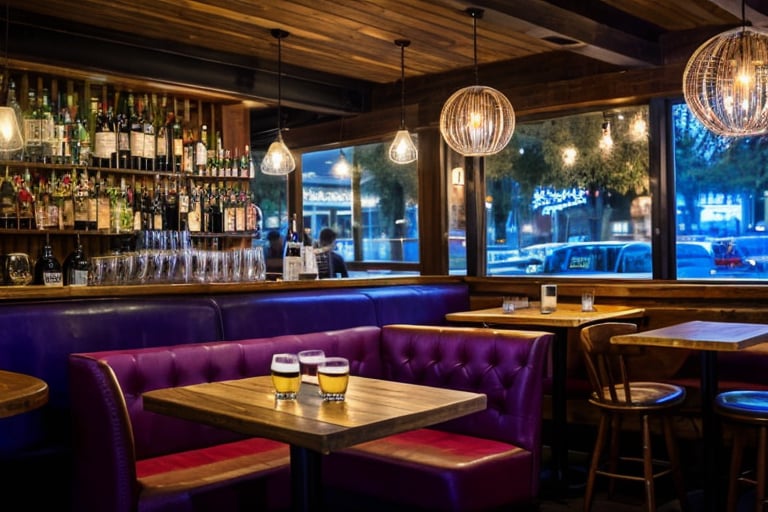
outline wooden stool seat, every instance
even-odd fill
[[[635,332],[637,328],[634,323],[609,322],[586,327],[581,332],[581,341],[587,372],[594,391],[588,401],[599,409],[601,413],[597,436],[588,475],[584,501],[584,511],[589,512],[591,508],[596,477],[602,476],[610,479],[609,493],[613,491],[615,479],[644,482],[647,512],[656,511],[655,479],[667,475],[672,475],[682,510],[687,510],[687,497],[681,472],[672,426],[672,412],[682,405],[686,397],[685,387],[660,382],[632,381],[630,377],[629,358],[642,354],[642,347],[627,347],[610,344],[610,337]],[[623,419],[630,415],[640,419],[642,439],[642,457],[628,457],[620,453],[619,438]],[[652,453],[651,442],[651,417],[660,420],[666,444],[668,459],[662,459]],[[628,461],[637,463],[643,470],[633,472],[618,463]],[[608,457],[603,456],[609,440]]]
[[[733,437],[733,443],[728,485],[727,512],[736,512],[740,486],[744,484],[755,487],[755,511],[763,511],[766,497],[766,458],[768,454],[768,391],[748,390],[735,390],[718,394],[715,400],[715,409],[719,415],[728,420],[736,427],[757,429],[757,447],[754,473],[742,469],[744,450],[746,446],[746,436],[741,433],[736,433]]]

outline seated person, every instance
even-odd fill
[[[337,236],[333,229],[326,227],[321,230],[319,236],[319,248],[316,253],[318,268],[318,278],[331,278],[340,277],[345,278],[349,277],[345,262],[342,256],[334,250]]]

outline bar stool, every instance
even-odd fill
[[[601,414],[596,441],[589,470],[583,508],[587,512],[591,510],[595,483],[597,475],[609,478],[609,495],[613,494],[616,480],[644,482],[646,509],[650,512],[656,511],[655,479],[671,474],[682,510],[688,510],[687,499],[672,427],[672,413],[685,401],[686,393],[683,387],[660,382],[630,381],[629,363],[630,356],[642,354],[643,347],[610,345],[611,336],[636,332],[636,324],[617,322],[608,322],[583,328],[580,337],[587,371],[593,390],[589,402],[600,409]],[[640,418],[642,439],[642,457],[621,455],[619,443],[623,419],[630,416]],[[654,458],[651,446],[651,418],[660,419],[666,445],[668,459]],[[642,465],[642,472],[619,466],[620,462]],[[610,436],[609,455],[604,461],[603,453]]]
[[[755,471],[742,472],[743,454],[746,445],[745,436],[737,432],[733,437],[733,443],[729,476],[727,507],[727,512],[735,512],[741,483],[755,487],[755,511],[763,511],[766,499],[766,457],[768,453],[768,391],[746,390],[737,390],[719,393],[715,400],[715,409],[718,414],[740,430],[747,429],[754,429],[757,433],[757,448],[755,466]]]

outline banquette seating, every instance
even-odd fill
[[[39,499],[43,508],[47,505],[34,482],[45,481],[56,488],[57,495],[65,496],[69,493],[72,458],[71,435],[71,394],[68,379],[68,357],[71,353],[126,349],[201,342],[232,340],[394,323],[441,325],[447,312],[469,309],[468,285],[457,280],[435,282],[357,286],[303,290],[289,289],[221,292],[202,295],[171,295],[4,302],[0,304],[3,327],[0,331],[0,368],[36,376],[49,383],[50,399],[44,408],[0,421],[0,468],[7,477],[7,485],[25,491],[30,509]]]
[[[420,325],[386,325],[231,341],[75,354],[69,356],[75,439],[75,510],[81,512],[242,510],[257,506],[259,510],[282,510],[288,507],[288,448],[264,439],[245,439],[232,433],[143,410],[141,393],[158,388],[268,374],[271,354],[319,347],[329,354],[348,357],[354,375],[486,393],[488,406],[485,410],[435,426],[369,442],[323,457],[328,498],[354,496],[355,508],[366,502],[391,504],[392,509],[469,511],[495,509],[504,505],[533,503],[538,493],[541,450],[542,385],[552,333]]]

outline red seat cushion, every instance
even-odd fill
[[[430,429],[420,429],[357,445],[341,452],[333,453],[325,458],[324,476],[326,484],[341,490],[369,495],[381,501],[434,510],[452,510],[465,512],[491,508],[506,504],[529,500],[534,482],[538,475],[534,468],[534,458],[531,452],[507,443]]]
[[[141,460],[136,463],[137,476],[144,497],[184,492],[189,490],[202,491],[214,489],[223,484],[230,485],[235,481],[265,478],[281,470],[288,471],[290,458],[288,445],[261,438],[250,438],[245,440],[223,444]]]

